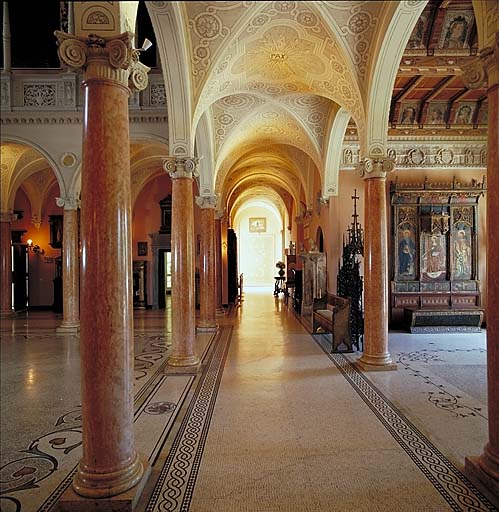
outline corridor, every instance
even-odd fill
[[[183,510],[196,511],[403,511],[494,510],[493,506],[469,482],[461,472],[465,455],[480,453],[487,436],[484,335],[411,335],[396,332],[390,335],[391,352],[398,364],[398,371],[361,374],[351,364],[355,355],[329,355],[326,336],[311,337],[295,315],[267,289],[247,289],[242,305],[220,320],[219,333],[196,336],[198,352],[203,356],[203,372],[196,377],[187,375],[164,375],[163,367],[170,342],[170,310],[138,312],[135,316],[135,427],[138,449],[152,464],[152,473],[137,509],[149,512]],[[78,337],[54,335],[55,317],[40,313],[2,325],[2,511],[55,511],[57,498],[66,490],[80,455],[81,419],[79,411]]]

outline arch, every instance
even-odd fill
[[[372,55],[378,57],[368,84],[366,140],[364,145],[359,133],[361,156],[386,157],[389,113],[392,95],[398,68],[404,51],[412,31],[428,0],[405,0],[388,6],[388,9],[394,9],[393,15],[387,12],[388,27],[380,27],[380,33],[384,34],[379,43],[372,50]]]
[[[323,178],[322,195],[326,198],[338,195],[338,183],[339,171],[341,160],[341,151],[346,130],[351,116],[349,112],[342,108],[340,108],[334,117],[329,134],[325,164],[325,170]]]
[[[185,32],[184,17],[180,2],[147,2],[147,7],[156,36],[166,90],[168,110],[169,148],[170,154],[177,156],[194,156],[194,139],[192,131],[192,116],[191,73],[187,42],[188,38]]]
[[[8,143],[8,142],[26,145],[39,152],[48,162],[50,167],[54,173],[56,177],[59,187],[61,194],[62,195],[66,193],[66,186],[64,178],[55,160],[49,152],[44,148],[38,144],[29,139],[28,139],[7,133],[2,133],[1,143]]]
[[[493,45],[495,35],[499,30],[499,4],[493,0],[472,0],[473,9],[474,11],[478,35],[478,41],[480,49]]]
[[[321,226],[318,226],[317,228],[315,241],[319,252],[324,252],[324,239],[323,232]]]
[[[196,152],[199,159],[199,187],[200,195],[212,195],[214,191],[214,141],[212,117],[205,112],[200,121],[197,128],[195,137],[196,143]]]

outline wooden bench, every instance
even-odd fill
[[[410,307],[404,308],[404,316],[405,322],[411,333],[436,333],[459,332],[480,332],[483,319],[484,311],[482,308],[474,306],[462,307]]]
[[[346,351],[353,352],[350,328],[350,300],[332,294],[328,294],[320,299],[314,299],[313,310],[313,333],[322,332],[332,334],[332,352],[338,352],[338,348],[342,343],[347,347]]]

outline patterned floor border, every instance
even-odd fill
[[[146,508],[146,512],[167,511],[188,511],[196,482],[205,445],[229,347],[232,334],[232,327],[226,327],[223,331],[219,341],[210,356],[206,364],[206,370],[196,389],[185,416],[162,469]]]
[[[496,509],[490,502],[467,478],[461,471],[457,468],[430,442],[377,387],[342,354],[330,353],[330,343],[321,336],[314,336],[313,338],[387,430],[449,505],[452,511],[495,511]]]

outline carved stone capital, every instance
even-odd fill
[[[217,204],[217,196],[213,195],[211,196],[197,196],[195,199],[197,205],[202,209],[215,209]]]
[[[31,218],[31,222],[36,229],[40,229],[42,222],[42,218],[41,216],[36,214],[32,214]]]
[[[7,222],[9,223],[14,221],[17,220],[17,215],[11,212],[5,211],[0,211],[0,222]]]
[[[483,87],[490,87],[499,84],[499,31],[495,36],[495,43],[491,46],[484,48],[480,51],[480,56],[463,69],[463,79],[467,87],[473,89]]]
[[[222,222],[228,222],[228,217],[225,210],[223,209],[216,209],[215,212],[215,220],[218,220]]]
[[[165,171],[167,171],[172,179],[183,178],[191,178],[198,176],[198,158],[192,157],[169,157],[164,160],[163,165]]]
[[[367,157],[362,160],[359,164],[358,168],[360,176],[365,179],[378,178],[386,178],[387,173],[392,172],[395,167],[395,161],[391,159],[387,158],[371,158]]]
[[[70,197],[58,197],[57,196],[56,201],[57,206],[62,207],[66,210],[76,210],[76,209],[80,208],[80,200],[76,198]]]
[[[80,37],[68,34],[57,30],[55,34],[58,40],[58,54],[61,62],[74,70],[81,69],[85,71],[84,81],[92,79],[107,79],[118,83],[133,90],[144,90],[147,86],[148,80],[147,73],[151,69],[139,62],[140,52],[132,47],[133,34],[126,32],[116,37],[104,37],[92,34],[87,37]]]

